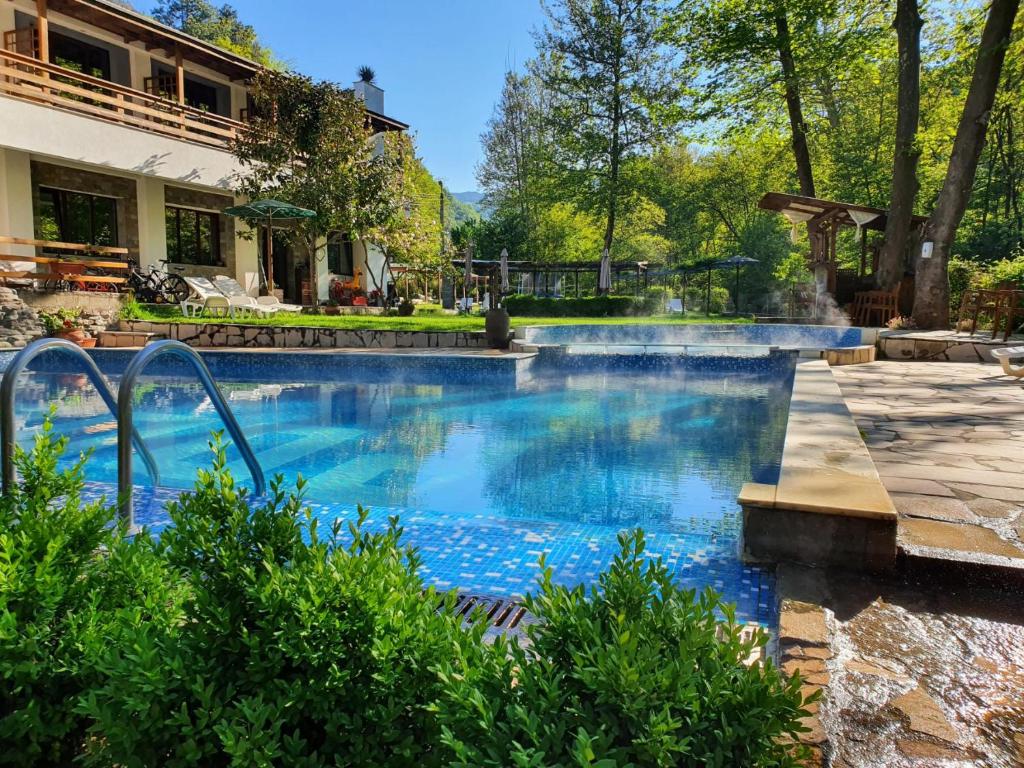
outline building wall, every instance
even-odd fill
[[[32,188],[31,193],[34,237],[41,239],[39,214],[40,210],[39,187],[49,187],[117,198],[118,245],[129,249],[129,256],[137,261],[140,256],[139,225],[138,219],[139,207],[136,182],[132,179],[32,160],[31,165]]]

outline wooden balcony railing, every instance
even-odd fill
[[[225,149],[244,127],[243,123],[117,84],[37,60],[32,57],[10,51],[0,51],[0,94],[84,114],[111,122],[151,131],[163,135]]]

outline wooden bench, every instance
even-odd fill
[[[34,270],[0,270],[0,281],[15,280],[27,280],[56,283],[81,290],[106,291],[116,290],[128,282],[128,272],[131,266],[126,260],[129,252],[126,247],[92,246],[83,244],[0,236],[0,245],[21,245],[47,250],[69,251],[88,255],[123,257],[119,260],[54,256],[28,256],[0,253],[0,261],[28,262],[40,265]],[[92,273],[88,270],[100,270],[101,274]],[[113,272],[116,274],[105,274],[101,272]]]

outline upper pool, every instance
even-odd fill
[[[739,563],[737,546],[741,523],[736,497],[744,481],[776,481],[788,412],[794,357],[786,355],[738,361],[730,365],[662,364],[653,369],[531,367],[532,359],[363,354],[211,353],[204,355],[268,475],[308,479],[308,499],[322,518],[351,517],[356,503],[372,508],[375,525],[398,513],[410,539],[424,555],[424,575],[437,586],[505,596],[523,594],[537,577],[536,558],[545,551],[559,582],[590,583],[615,553],[617,531],[641,525],[649,534],[651,553],[663,555],[682,583],[696,587],[711,585],[737,604],[741,618],[768,621],[772,607],[769,573]],[[209,459],[206,439],[221,426],[208,398],[188,370],[174,359],[160,361],[136,388],[136,423],[155,457],[165,486],[186,489]],[[111,484],[116,480],[116,424],[73,361],[44,355],[19,389],[16,417],[24,444],[40,425],[50,403],[59,403],[55,428],[70,437],[72,453],[92,448],[88,479]],[[128,359],[128,353],[97,351],[95,358],[114,383]],[[140,507],[140,521],[157,528],[166,522],[160,509]],[[249,477],[236,451],[229,452],[233,471],[243,484]],[[140,461],[135,462],[136,483],[149,484]]]
[[[517,337],[531,344],[570,345],[650,345],[708,347],[777,347],[786,349],[811,350],[857,346],[861,344],[861,329],[836,326],[744,324],[589,325],[533,326],[517,329]]]

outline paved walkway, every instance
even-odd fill
[[[884,361],[832,369],[882,478],[900,515],[899,543],[905,555],[1024,570],[1024,386],[1022,382],[1002,375],[999,366],[968,363]]]

